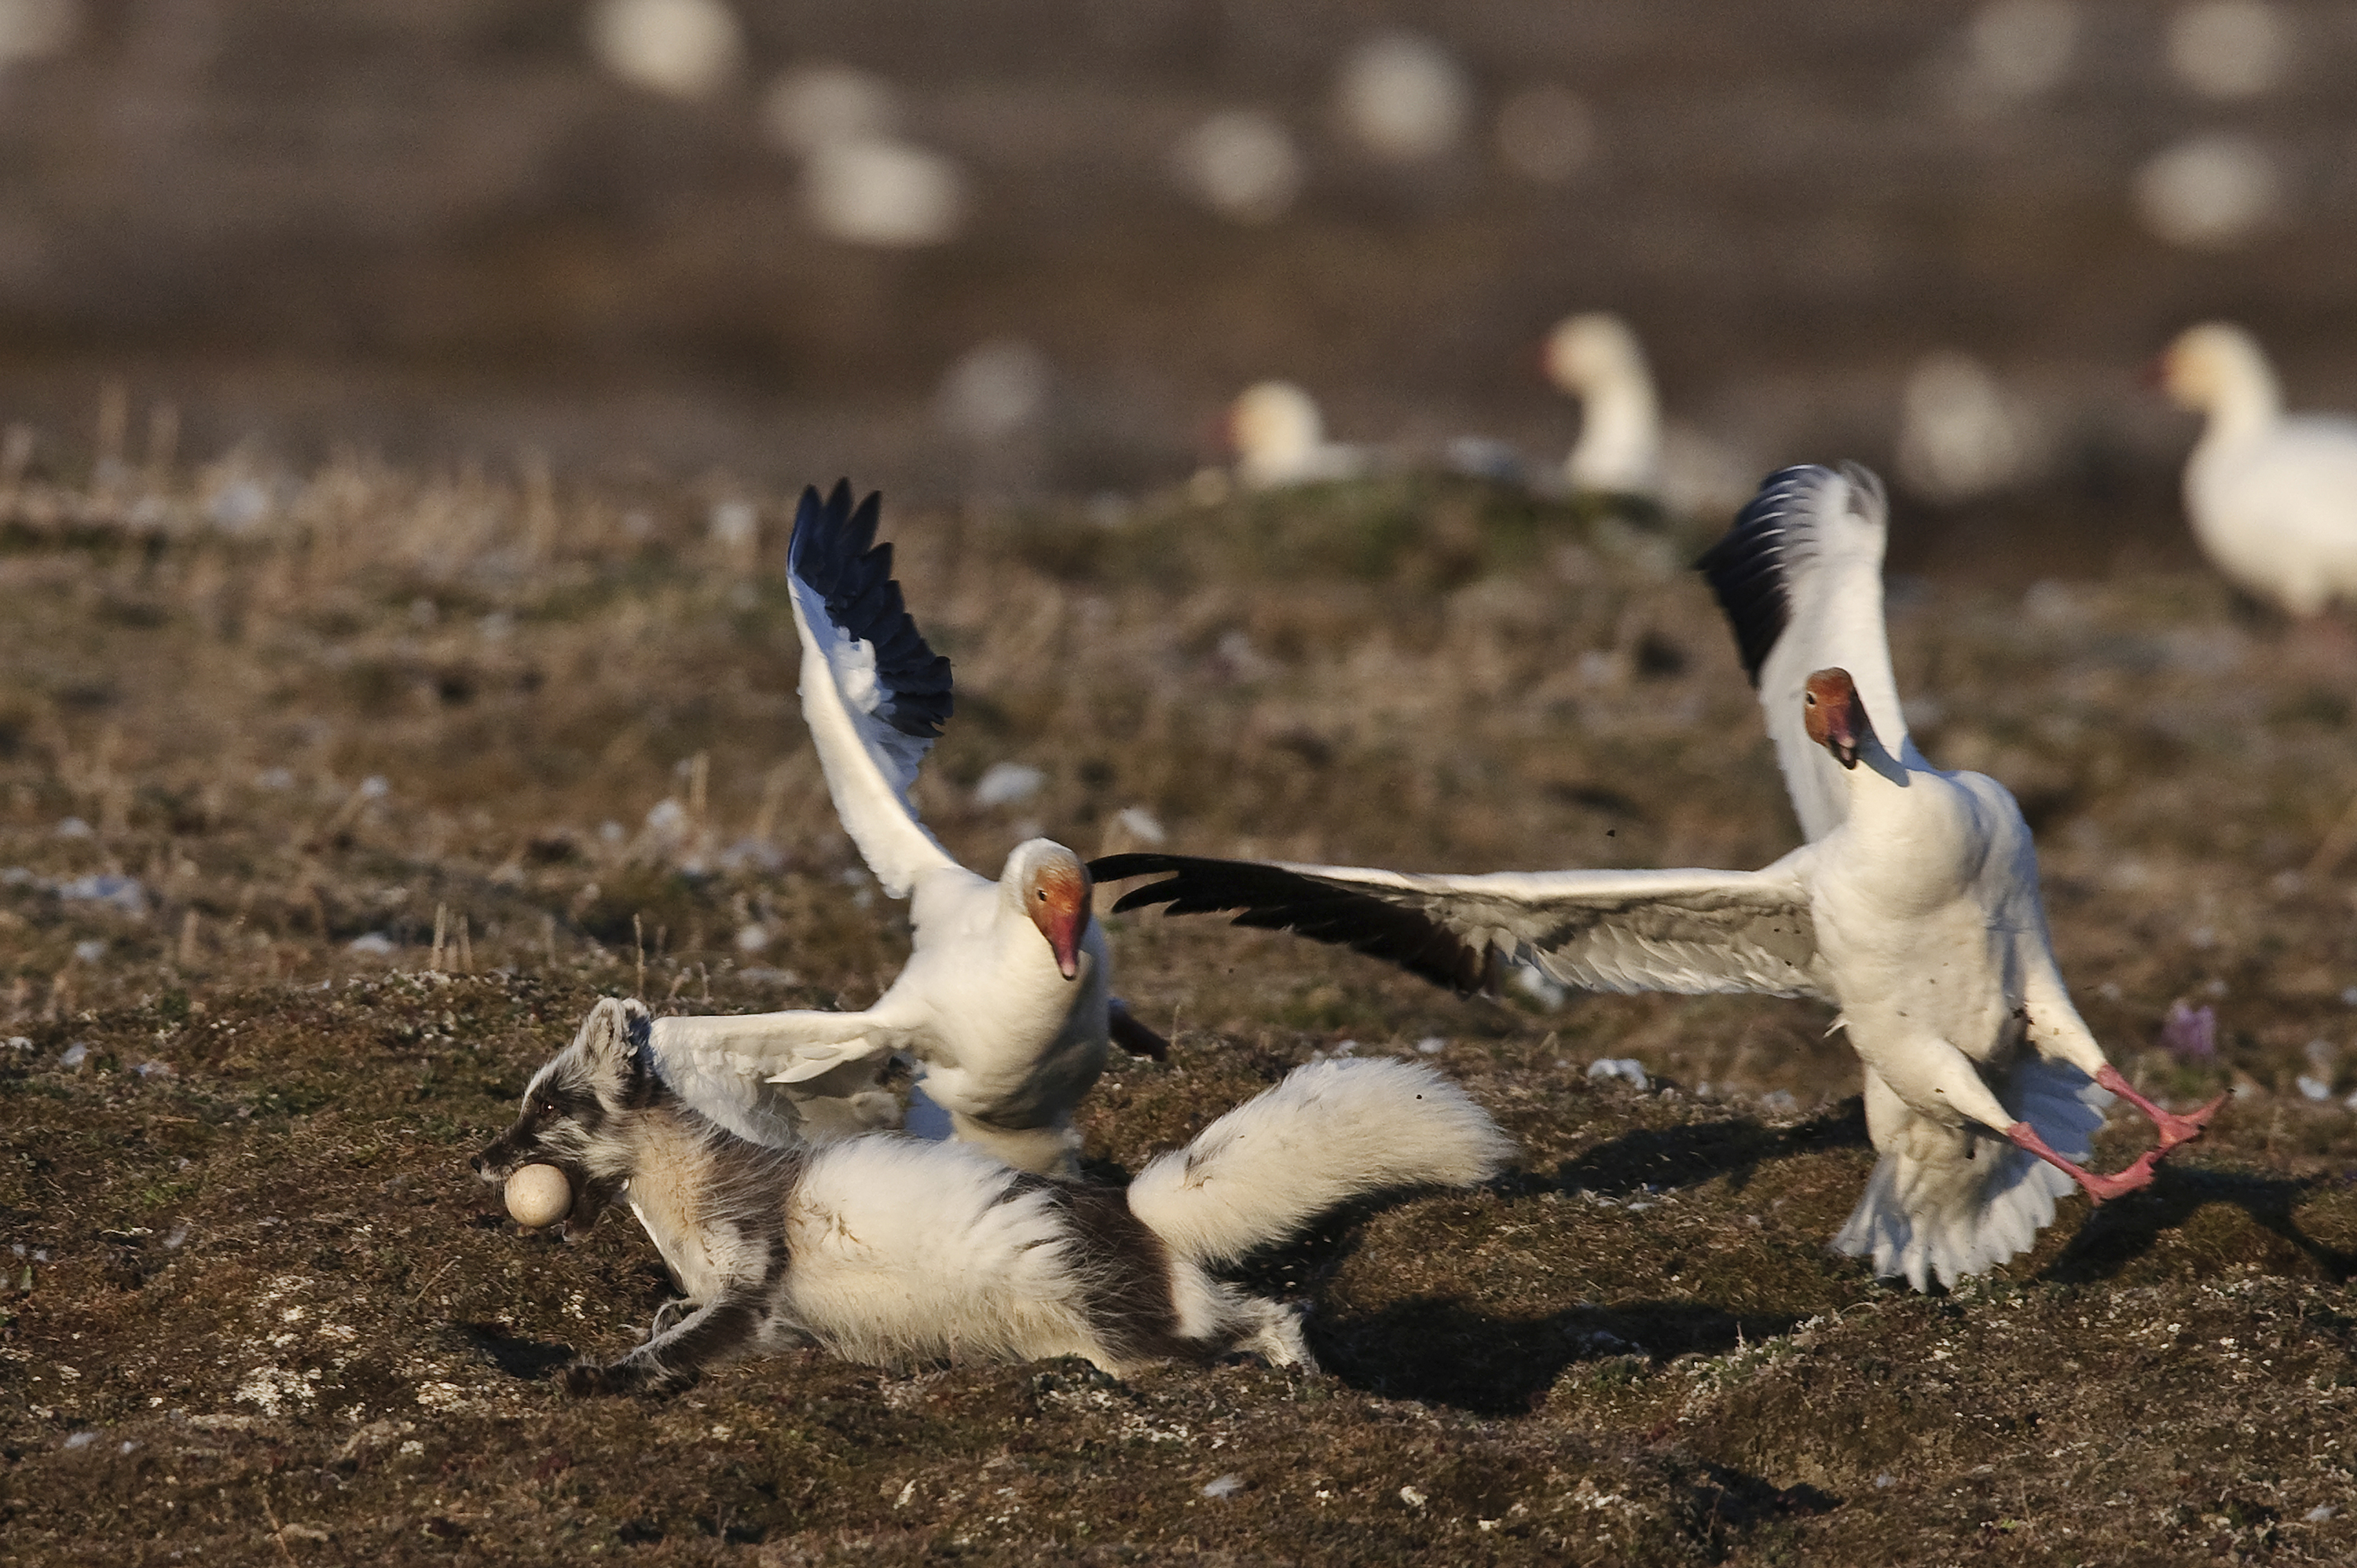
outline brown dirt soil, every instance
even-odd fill
[[[1893,1290],[1824,1248],[1869,1168],[1852,1062],[1815,1005],[1747,999],[1458,1000],[1350,955],[1203,920],[1110,919],[1123,991],[1178,1043],[1169,1065],[1121,1062],[1086,1108],[1090,1159],[1102,1175],[1139,1162],[1319,1051],[1415,1054],[1462,1079],[1523,1144],[1515,1169],[1490,1187],[1356,1211],[1250,1269],[1256,1284],[1313,1302],[1314,1376],[1240,1364],[1111,1380],[1081,1363],[866,1369],[809,1354],[742,1365],[669,1402],[564,1401],[547,1380],[571,1355],[620,1352],[668,1294],[652,1249],[619,1218],[575,1247],[514,1230],[465,1165],[596,995],[633,991],[676,1010],[861,1004],[893,972],[906,933],[835,826],[794,706],[794,638],[776,570],[786,510],[766,497],[758,550],[713,542],[705,493],[392,472],[351,461],[303,478],[110,472],[15,484],[0,500],[0,1005],[12,1018],[0,1056],[0,1563],[1082,1563],[2345,1562],[2357,1548],[2349,1417],[2357,1405],[2357,1142],[2346,1107],[2357,970],[2350,753],[2357,650],[2345,620],[2297,628],[2249,618],[2207,577],[2158,572],[2003,590],[1924,578],[1895,596],[1895,656],[1928,754],[2003,778],[2039,827],[2060,956],[2091,1023],[2126,1070],[2166,1098],[2237,1097],[2148,1191],[2093,1213],[2073,1200],[2031,1256],[1947,1295]],[[1764,863],[1793,832],[1753,705],[1706,591],[1658,534],[1466,484],[1412,478],[1272,499],[887,516],[912,606],[958,670],[961,708],[920,787],[929,821],[977,866],[1039,828],[1091,854],[1135,841],[1140,806],[1182,847],[1437,868]],[[2153,1042],[2173,1000],[2218,1009],[2217,1061],[2181,1066]],[[1002,758],[1046,771],[1032,800],[985,810],[970,787]],[[1600,1057],[1639,1058],[1652,1089],[1587,1079]],[[264,483],[260,520],[231,534],[198,519],[245,516],[235,483]],[[2124,1162],[2146,1134],[2123,1119],[2100,1153]]]

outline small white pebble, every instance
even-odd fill
[[[1896,1484],[1892,1475],[1888,1471],[1878,1474],[1873,1484],[1878,1489],[1888,1489]]]
[[[1641,1064],[1634,1058],[1601,1058],[1590,1063],[1587,1070],[1587,1078],[1593,1082],[1619,1079],[1643,1092],[1650,1088],[1650,1080]]]
[[[1401,1487],[1398,1494],[1402,1501],[1411,1507],[1420,1509],[1426,1505],[1428,1499],[1426,1495],[1410,1484]]]
[[[1243,1489],[1244,1482],[1241,1476],[1234,1474],[1225,1474],[1204,1485],[1200,1489],[1202,1495],[1207,1498],[1222,1499],[1234,1496]]]
[[[69,1047],[60,1056],[60,1065],[69,1069],[79,1069],[90,1057],[90,1047],[85,1043],[78,1042]]]
[[[1442,1036],[1429,1036],[1419,1039],[1415,1047],[1418,1053],[1428,1056],[1439,1054],[1446,1048],[1447,1041]]]
[[[2337,1516],[2338,1509],[2334,1506],[2327,1504],[2319,1504],[2307,1511],[2303,1516],[2304,1522],[2319,1523],[2327,1521]]]
[[[1150,811],[1140,806],[1131,806],[1116,813],[1116,823],[1135,838],[1152,845],[1157,845],[1167,842],[1168,831]]]
[[[985,809],[1021,803],[1036,795],[1047,779],[1042,769],[1016,762],[1000,761],[985,771],[974,788],[974,796],[976,804]]]

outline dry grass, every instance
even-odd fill
[[[0,1562],[853,1561],[1949,1562],[2342,1561],[2352,1551],[2353,1142],[2352,857],[2319,856],[2355,794],[2348,628],[2252,625],[2205,579],[2155,575],[2000,595],[1918,584],[1894,614],[1898,662],[1929,753],[2005,778],[2039,825],[2064,970],[2117,1059],[2164,1094],[2243,1093],[2152,1190],[2093,1215],[2074,1202],[2031,1258],[1947,1297],[1891,1292],[1823,1250],[1868,1167],[1851,1064],[1816,1008],[1766,1001],[1610,998],[1465,1004],[1350,956],[1207,922],[1114,921],[1123,990],[1179,1041],[1172,1065],[1123,1064],[1089,1108],[1092,1160],[1127,1168],[1318,1050],[1434,1051],[1524,1143],[1517,1169],[1490,1189],[1355,1215],[1254,1268],[1261,1284],[1310,1297],[1324,1375],[1168,1370],[1119,1385],[1078,1365],[873,1370],[807,1357],[745,1366],[667,1403],[563,1403],[542,1380],[568,1348],[615,1352],[665,1294],[651,1248],[617,1221],[577,1248],[513,1232],[463,1164],[596,993],[638,988],[676,1008],[851,1004],[881,987],[906,940],[834,823],[795,712],[793,633],[776,576],[785,504],[712,482],[578,492],[544,478],[395,474],[355,459],[299,478],[231,461],[200,473],[102,451],[89,473],[27,474],[18,446],[0,474],[0,865],[9,1046],[0,1062]],[[1405,480],[1275,500],[887,518],[913,606],[959,670],[961,709],[920,789],[929,821],[980,866],[1039,827],[1089,853],[1120,844],[1140,806],[1181,846],[1430,867],[1764,863],[1792,832],[1752,705],[1704,589],[1643,530],[1447,481]],[[2221,1059],[2188,1067],[2151,1045],[2175,999],[2216,1005]],[[1045,770],[1035,798],[988,811],[970,788],[998,759]],[[1587,1061],[1637,1056],[1668,1090],[1590,1085]],[[714,506],[758,502],[758,539],[716,542]]]

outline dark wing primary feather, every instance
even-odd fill
[[[1465,993],[1490,988],[1494,980],[1487,944],[1470,941],[1422,910],[1282,865],[1135,852],[1104,857],[1090,863],[1091,875],[1098,883],[1166,872],[1174,874],[1167,880],[1132,890],[1114,904],[1114,912],[1165,904],[1169,915],[1238,911],[1233,925],[1293,932],[1383,959],[1426,980]]]
[[[1387,960],[1425,978],[1466,993],[1491,983],[1501,962],[1526,962],[1566,984],[1604,991],[1755,992],[1785,995],[1826,995],[1802,868],[1805,849],[1762,871],[1583,871],[1450,876],[1141,854],[1107,856],[1090,868],[1100,881],[1163,874],[1165,880],[1134,890],[1116,902],[1115,911],[1163,904],[1171,914],[1238,911],[1236,924],[1289,930]]]
[[[1792,524],[1802,510],[1835,475],[1821,466],[1790,466],[1770,475],[1738,515],[1727,534],[1702,555],[1696,565],[1706,575],[1735,634],[1748,676],[1757,686],[1760,669],[1789,622],[1792,607],[1786,578],[1787,553],[1793,543]]]
[[[952,704],[950,662],[931,652],[907,612],[899,588],[890,575],[891,549],[874,544],[881,499],[873,493],[855,510],[846,480],[823,501],[813,488],[803,494],[789,553],[789,586],[802,653],[799,685],[804,715],[840,820],[888,895],[906,897],[919,875],[955,863],[919,822],[909,792]]]
[[[872,492],[854,509],[848,479],[842,479],[823,501],[814,487],[806,488],[800,503],[789,553],[790,572],[820,597],[828,621],[838,634],[872,646],[878,693],[870,713],[905,736],[937,737],[953,710],[951,661],[931,650],[907,610],[901,590],[892,576],[892,545],[874,543],[880,513],[880,493]]]
[[[1891,666],[1884,616],[1882,566],[1887,539],[1887,505],[1879,479],[1862,467],[1846,463],[1838,470],[1816,466],[1789,467],[1770,476],[1728,532],[1699,562],[1727,615],[1760,702],[1805,838],[1820,840],[1846,816],[1845,772],[1805,732],[1802,703],[1806,678],[1819,670],[1839,667],[1850,673],[1883,745],[1910,767],[1923,765],[1910,741]]]

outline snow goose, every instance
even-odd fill
[[[1286,381],[1259,381],[1239,395],[1231,405],[1227,422],[1229,439],[1238,456],[1237,476],[1250,489],[1272,489],[1360,477],[1369,469],[1369,456],[1362,448],[1326,441],[1322,415],[1314,399],[1299,386]]]
[[[1551,330],[1542,354],[1549,380],[1582,403],[1582,434],[1562,466],[1563,479],[1575,490],[1634,496],[1656,502],[1679,518],[1722,515],[1748,499],[1757,467],[1736,457],[1725,446],[1688,427],[1663,422],[1645,355],[1633,331],[1620,317],[1606,312],[1568,317]]]
[[[1566,317],[1549,333],[1544,348],[1544,365],[1550,380],[1561,390],[1581,401],[1582,423],[1579,439],[1564,463],[1565,478],[1575,489],[1654,497],[1662,479],[1662,430],[1657,398],[1643,352],[1632,330],[1618,316],[1596,311]]]
[[[907,791],[952,706],[950,663],[925,644],[891,575],[890,546],[874,544],[881,497],[872,493],[854,510],[847,481],[823,501],[813,488],[802,496],[790,550],[791,598],[802,651],[802,708],[841,822],[889,897],[911,898],[912,953],[899,978],[866,1010],[657,1019],[651,1038],[661,1075],[694,1106],[738,1134],[776,1144],[814,1133],[849,1133],[863,1117],[831,1103],[862,1095],[896,1052],[917,1062],[925,1096],[947,1113],[954,1134],[1025,1170],[1066,1176],[1076,1170],[1072,1108],[1101,1074],[1111,1036],[1131,1050],[1159,1056],[1164,1045],[1109,996],[1105,939],[1092,917],[1092,880],[1075,852],[1040,837],[1016,846],[996,883],[958,865],[920,822]]]
[[[2300,618],[2319,614],[2333,598],[2357,601],[2357,421],[2321,415],[2285,416],[2277,381],[2258,343],[2240,328],[2214,322],[2192,328],[2177,338],[2155,366],[2157,378],[2174,402],[2206,414],[2206,425],[2184,471],[2184,499],[2195,537],[2215,565],[2238,585]]]
[[[1485,986],[1505,962],[1528,963],[1560,983],[1603,991],[1751,992],[1827,1000],[1864,1065],[1868,1129],[1880,1157],[1866,1193],[1834,1244],[1923,1288],[1994,1267],[2030,1246],[2073,1180],[2099,1201],[2146,1186],[2159,1155],[2197,1134],[2215,1107],[2178,1117],[2149,1102],[2110,1065],[2071,1003],[2050,947],[2030,834],[2010,793],[1984,775],[1932,769],[1906,733],[1885,638],[1880,573],[1886,528],[1880,484],[1861,468],[1801,467],[1774,474],[1703,564],[1733,625],[1808,842],[1761,871],[1598,870],[1437,876],[1320,865],[1224,862],[1157,854],[1112,855],[1091,867],[1103,880],[1171,873],[1123,897],[1115,910],[1161,904],[1174,913],[1240,910],[1236,923],[1286,930],[1356,948],[1463,991]],[[2080,1167],[2112,1092],[2129,1100],[2158,1124],[2159,1145],[2115,1176]]]

